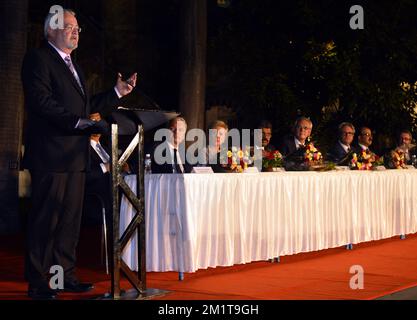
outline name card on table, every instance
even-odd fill
[[[203,174],[214,173],[212,168],[210,167],[193,167],[192,171],[190,172],[192,173]]]

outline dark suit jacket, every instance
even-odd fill
[[[339,141],[330,149],[329,150],[327,156],[328,160],[338,163],[346,157],[348,153],[345,150],[340,144]]]
[[[212,164],[207,164],[208,167],[209,165],[212,169],[214,173],[226,173],[230,171],[222,165],[221,162],[221,156],[220,158],[221,153],[219,151],[216,155],[216,163]]]
[[[83,217],[84,223],[88,223],[94,225],[102,223],[101,208],[102,210],[101,204],[103,204],[105,208],[106,216],[107,221],[112,221],[111,180],[111,176],[110,172],[104,173],[100,165],[104,162],[97,153],[91,146],[91,143],[89,147],[90,151],[90,169],[86,174],[84,205]],[[109,150],[102,142],[101,144],[106,151],[110,156]]]
[[[269,144],[265,146],[264,149],[265,151],[272,152],[276,150],[275,146],[271,144]]]
[[[73,63],[86,94],[83,94],[69,68],[55,49],[46,42],[40,48],[29,51],[25,56],[22,69],[22,79],[25,98],[25,103],[28,113],[28,128],[23,166],[34,171],[65,172],[81,172],[89,169],[89,135],[91,131],[74,129],[80,117],[87,118],[89,114],[96,112],[103,112],[105,108],[116,107],[119,99],[113,89],[93,97],[89,98],[83,73],[76,63]]]
[[[355,144],[352,148],[352,151],[356,153],[358,153],[362,152],[363,149],[362,148],[358,143],[356,146]],[[376,155],[375,151],[374,153],[370,148],[368,148],[370,152],[371,152]]]
[[[101,165],[103,162],[99,155],[97,153],[90,144],[89,148],[90,150],[90,169],[87,173],[86,178],[86,184],[87,186],[91,185],[100,184],[103,180],[105,177],[110,175],[110,172],[108,172],[104,173],[101,167]],[[101,144],[105,151],[110,155],[108,148]]]
[[[406,162],[407,165],[411,165],[412,163],[412,157],[416,155],[417,155],[417,148],[415,147],[411,147],[411,149],[410,147],[408,151],[409,153],[409,158]],[[386,153],[382,153],[383,156]]]
[[[291,154],[297,150],[296,147],[294,139],[294,135],[288,135],[284,137],[280,145],[279,149],[278,149],[283,156],[287,156]]]
[[[155,161],[154,157],[155,153],[155,149],[159,146],[167,147],[168,146],[165,141],[161,143],[156,145],[155,145],[151,154],[152,164],[152,173],[173,173],[173,167],[171,163],[174,163],[174,159],[172,157],[170,163],[167,163],[159,164]],[[178,151],[178,155],[181,157],[181,161],[183,165],[184,171],[184,173],[190,173],[192,169],[192,167],[187,163],[186,159],[182,159],[185,158]],[[166,148],[162,155],[165,159],[167,156]],[[169,153],[170,157],[171,153]]]

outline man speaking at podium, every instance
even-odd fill
[[[46,18],[44,31],[46,40],[40,48],[29,51],[25,56],[22,68],[22,79],[28,118],[28,129],[25,156],[23,160],[24,167],[30,170],[32,181],[32,209],[28,218],[26,259],[25,264],[25,278],[29,282],[28,295],[34,299],[55,299],[59,290],[52,290],[49,285],[50,267],[56,265],[63,267],[64,277],[64,287],[60,289],[66,292],[87,292],[93,288],[92,284],[79,282],[75,274],[76,248],[79,236],[86,173],[89,169],[89,137],[91,133],[99,131],[100,123],[89,119],[90,113],[101,112],[107,108],[117,107],[119,99],[132,91],[136,84],[136,73],[124,82],[119,73],[115,87],[108,91],[92,97],[88,95],[84,76],[80,68],[71,58],[71,52],[77,48],[81,29],[78,25],[75,13],[64,8],[61,12],[61,26],[52,20],[58,15],[50,13]]]

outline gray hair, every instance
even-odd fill
[[[353,131],[354,134],[355,132],[355,128],[353,124],[349,122],[342,122],[338,127],[339,134],[340,133],[342,133],[342,129],[346,126],[350,127]]]
[[[56,14],[55,11],[54,13],[48,13],[48,14],[45,19],[44,24],[44,35],[45,39],[48,39],[48,28],[50,28],[50,24],[51,20]],[[63,14],[68,13],[74,16],[75,18],[76,14],[73,10],[69,9],[63,9]]]
[[[298,117],[295,122],[294,125],[293,129],[295,130],[301,121],[306,121],[310,123],[311,127],[312,130],[313,124],[310,118],[303,116],[300,117]]]

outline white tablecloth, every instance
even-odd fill
[[[388,170],[377,172],[360,172],[356,171],[332,172],[294,172],[247,174],[153,174],[146,177],[145,182],[147,271],[168,271],[193,272],[202,268],[231,265],[269,259],[274,257],[324,249],[391,237],[397,235],[417,232],[417,170]],[[127,200],[121,199],[121,231],[124,231],[134,212]],[[134,240],[124,252],[123,259],[132,269],[137,269],[136,244]],[[136,176],[129,176],[125,178],[129,185],[135,187]]]

